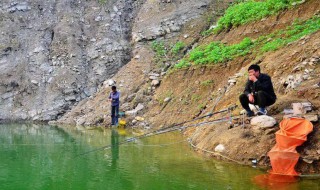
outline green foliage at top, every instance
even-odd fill
[[[198,64],[219,63],[224,62],[238,56],[245,55],[250,51],[250,46],[252,45],[252,41],[248,38],[244,38],[243,41],[238,44],[236,44],[228,46],[220,42],[213,42],[206,46],[202,46],[195,48],[192,52],[191,50],[189,58],[188,60],[193,62],[197,65]]]
[[[255,40],[248,38],[244,38],[240,43],[231,45],[226,45],[220,42],[213,42],[208,45],[200,46],[194,49],[190,52],[189,57],[186,57],[176,64],[174,68],[179,69],[195,65],[210,64],[226,62],[226,61],[231,60],[236,57],[243,56],[251,52],[255,54],[262,54],[269,51],[274,51],[288,44],[298,40],[305,36],[309,35],[315,32],[320,30],[320,16],[315,16],[310,19],[303,22],[298,20],[296,21],[290,26],[283,30],[279,30],[268,35],[262,36]]]
[[[299,0],[267,0],[261,1],[247,0],[249,1],[242,2],[235,4],[227,9],[225,12],[224,16],[219,19],[218,21],[218,25],[215,29],[214,32],[219,32],[225,29],[230,29],[230,28],[245,24],[252,21],[259,20],[263,18],[276,13],[289,7],[290,7],[293,2],[297,2]]]
[[[299,21],[299,20],[295,21],[292,25],[288,27],[284,30],[280,30],[276,32],[266,36],[262,36],[257,39],[257,43],[262,45],[261,49],[259,50],[262,52],[274,51],[288,44],[297,40],[298,40],[304,36],[309,35],[319,30],[320,30],[320,17],[318,16],[314,16],[314,17],[304,22]]]

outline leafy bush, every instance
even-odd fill
[[[177,55],[185,46],[185,44],[184,43],[179,41],[180,42],[178,42],[174,45],[173,46],[171,50],[171,52],[175,55]]]
[[[259,42],[264,45],[262,45],[261,50],[263,52],[274,51],[288,44],[297,40],[298,40],[304,36],[309,35],[319,30],[320,30],[320,17],[318,16],[314,16],[314,17],[304,22],[298,21],[295,22],[284,30],[280,30],[272,34],[267,37],[260,37]],[[274,39],[272,40],[268,40],[272,38],[270,36],[274,37]]]
[[[195,65],[200,64],[216,63],[223,62],[227,61],[239,56],[245,55],[249,52],[251,48],[252,42],[250,38],[244,38],[243,41],[238,44],[236,44],[228,46],[220,42],[213,42],[206,46],[201,46],[196,48],[192,51],[190,52],[189,61],[191,61],[195,63]]]
[[[106,4],[107,0],[99,0],[97,1],[101,4]]]
[[[202,81],[201,84],[203,86],[210,86],[214,84],[214,81],[212,80],[204,80],[206,81]]]
[[[167,50],[163,42],[164,41],[153,41],[151,45],[152,48],[155,52],[157,57],[161,57],[166,55],[167,54]]]
[[[314,16],[314,17],[304,22],[297,20],[290,26],[283,30],[280,30],[265,36],[261,36],[254,41],[249,38],[244,38],[240,43],[231,45],[226,45],[220,42],[213,42],[207,45],[203,45],[198,47],[194,49],[189,53],[189,57],[186,57],[176,64],[174,68],[179,69],[191,66],[192,64],[195,65],[208,64],[225,62],[233,59],[236,57],[247,55],[247,54],[255,49],[254,53],[262,53],[270,51],[274,51],[290,43],[300,39],[304,36],[309,35],[319,30],[320,30],[320,16]]]
[[[176,64],[175,63],[174,68],[179,69],[185,68],[191,66],[191,64],[185,60],[184,59],[182,60]]]
[[[242,2],[235,4],[227,9],[225,12],[224,16],[219,19],[218,21],[218,25],[214,30],[215,32],[219,32],[225,29],[230,29],[230,28],[245,24],[252,21],[259,20],[270,15],[274,14],[291,6],[292,3],[300,0],[269,0],[261,1],[247,0],[249,1]]]

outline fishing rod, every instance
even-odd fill
[[[168,127],[159,129],[151,132],[133,137],[127,139],[121,142],[117,143],[117,146],[120,145],[132,142],[138,139],[140,139],[156,135],[158,135],[174,131],[179,130],[183,130],[190,127],[195,127],[209,124],[227,121],[231,120],[229,116],[226,117],[224,117],[217,119],[194,124],[183,126],[180,125],[187,123],[188,122],[195,121],[195,119],[190,121],[182,122],[178,124]],[[111,148],[115,145],[109,145],[103,146],[99,148],[95,149],[82,153],[77,156],[82,156],[90,153],[107,149]],[[200,118],[202,118],[214,115],[215,114],[222,113],[227,111],[231,109],[226,108],[226,109],[221,110],[201,117]],[[237,105],[233,106],[228,107],[230,108],[231,107],[234,109],[236,106]],[[195,118],[198,119],[200,119],[199,118]]]
[[[172,125],[167,127],[168,128],[170,128],[178,125],[182,125],[186,123],[192,122],[198,120],[208,117],[212,117],[212,116],[217,114],[226,112],[234,110],[237,106],[238,105],[234,105],[230,106],[224,109],[214,112],[210,112],[207,114],[203,116],[197,117],[195,119],[189,120],[175,124]],[[161,128],[164,129],[166,128]]]

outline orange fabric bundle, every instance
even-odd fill
[[[302,118],[290,118],[280,121],[280,130],[276,132],[276,145],[269,151],[268,156],[270,157],[272,168],[269,172],[273,174],[286,175],[292,175],[294,176],[299,175],[294,168],[299,159],[299,155],[296,150],[296,147],[302,145],[307,139],[307,135],[313,130],[313,126],[311,122]]]

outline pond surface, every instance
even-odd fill
[[[169,190],[173,189],[216,190],[239,190],[264,189],[254,184],[253,179],[257,176],[264,174],[265,172],[256,168],[223,162],[197,155],[179,133],[168,133],[138,140],[134,142],[124,144],[119,146],[117,143],[135,135],[140,135],[128,130],[110,129],[103,129],[85,130],[84,128],[68,127],[61,128],[47,125],[21,124],[2,124],[0,128],[0,189],[7,190],[46,190],[73,189],[78,190],[85,189],[126,190]],[[297,182],[286,185],[280,189],[304,189],[320,190],[319,179],[312,180],[308,179],[301,179]],[[114,145],[107,149],[100,149],[100,151],[91,151],[107,145]]]

